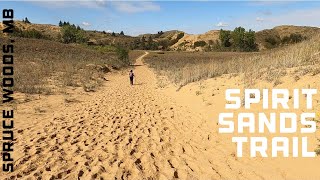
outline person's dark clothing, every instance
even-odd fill
[[[129,73],[130,83],[132,85],[133,85],[134,73],[132,71]]]
[[[133,77],[130,77],[130,84],[133,85]]]

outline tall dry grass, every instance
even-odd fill
[[[86,90],[90,91],[97,87],[101,84],[104,73],[104,69],[105,65],[118,65],[119,63],[116,54],[111,52],[105,53],[83,47],[79,45],[67,45],[56,42],[44,40],[32,39],[16,38],[14,53],[15,63],[14,61],[15,75],[14,74],[15,82],[15,91],[33,94],[49,94],[62,91],[68,86],[81,86]],[[8,40],[2,38],[0,42],[5,42]]]
[[[144,51],[140,50],[133,50],[129,51],[129,59],[131,64],[134,64],[137,58],[143,55],[144,53]]]
[[[147,56],[146,61],[158,74],[167,76],[169,80],[178,85],[183,86],[189,83],[204,79],[220,76],[220,75],[233,73],[240,74],[244,74],[244,79],[246,84],[254,84],[255,79],[263,78],[269,81],[277,81],[281,76],[285,75],[285,68],[300,67],[309,73],[316,74],[320,73],[320,37],[318,36],[309,40],[290,46],[258,53],[245,53],[225,52],[211,53],[170,52],[163,54],[154,52]]]

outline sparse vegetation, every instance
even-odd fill
[[[317,140],[319,144],[318,144],[316,149],[314,150],[317,156],[319,156],[320,154],[320,140],[318,137]],[[318,122],[319,122],[319,121],[318,120]]]
[[[144,51],[136,50],[130,50],[129,53],[129,59],[131,64],[134,64],[136,59],[144,54]]]
[[[120,46],[132,50],[136,49],[143,50],[162,50],[191,51],[196,49],[198,51],[255,51],[262,50],[280,47],[285,45],[289,45],[309,39],[320,32],[319,28],[298,26],[279,26],[272,29],[260,31],[259,32],[247,31],[243,28],[239,27],[231,31],[222,30],[204,34],[198,35],[197,38],[200,43],[189,39],[188,36],[194,36],[186,34],[184,32],[175,30],[171,31],[160,31],[155,34],[145,34],[143,42],[141,36],[133,37],[126,35],[123,31],[119,33],[93,30],[84,30],[79,26],[61,20],[58,22],[59,26],[39,24],[26,23],[26,18],[21,21],[15,21],[16,27],[21,32],[16,33],[16,37],[21,37],[47,39],[60,42],[69,43],[92,43],[95,45],[108,46]],[[186,36],[187,36],[183,41],[180,40]],[[205,42],[206,44],[202,46]]]
[[[182,32],[178,34],[176,39],[178,39],[178,40],[184,37],[184,33]]]
[[[44,39],[51,39],[50,37],[45,35],[39,31],[35,30],[36,29],[25,30],[21,30],[17,28],[16,27],[11,35],[15,37],[27,38]]]
[[[182,32],[178,34],[176,38],[171,39],[169,43],[169,46],[171,46],[175,44],[182,38],[183,38],[184,34],[183,32]]]
[[[146,58],[146,62],[153,68],[155,69],[158,74],[167,76],[170,81],[179,85],[185,85],[185,84],[203,79],[219,76],[223,74],[236,73],[238,74],[245,73],[247,78],[253,83],[255,79],[262,78],[279,85],[279,78],[285,75],[283,68],[302,67],[306,67],[311,75],[314,73],[318,73],[320,58],[318,54],[320,50],[320,37],[318,36],[310,40],[304,41],[298,44],[271,51],[267,51],[258,53],[252,53],[219,52],[213,53],[209,52],[203,53],[179,52],[172,52],[161,55],[156,55],[152,53]]]
[[[300,34],[296,33],[293,33],[288,36],[284,36],[283,38],[280,38],[280,36],[274,36],[270,35],[266,37],[265,36],[264,43],[266,48],[269,49],[276,48],[285,45],[293,44],[301,42],[304,40],[306,40],[306,37],[304,37]]]
[[[265,45],[267,49],[270,49],[278,47],[281,43],[281,41],[280,37],[271,37],[273,36],[269,37],[271,36],[265,38],[265,43],[266,43]]]
[[[91,91],[95,88],[99,87],[103,81],[104,74],[110,70],[112,66],[116,66],[120,68],[126,65],[122,61],[118,59],[116,52],[101,52],[94,49],[90,49],[86,47],[70,45],[60,43],[46,40],[30,39],[16,38],[15,40],[19,46],[16,46],[16,51],[15,55],[16,59],[15,87],[15,91],[32,94],[48,94],[62,92],[67,86],[84,87],[86,91]],[[7,39],[0,38],[1,42],[9,40]]]
[[[320,154],[320,147],[316,149],[315,152],[318,157]]]
[[[49,77],[53,79],[57,77],[71,76],[75,78],[65,78],[61,81],[63,85],[72,86],[81,86],[81,83],[90,80],[90,78],[83,81],[78,80],[85,74],[77,75],[88,64],[92,64],[102,66],[106,64],[110,64],[117,68],[127,66],[133,62],[128,49],[171,50],[171,46],[176,43],[186,35],[180,31],[164,32],[160,31],[156,34],[147,35],[135,38],[136,37],[125,36],[122,31],[120,34],[95,31],[85,31],[78,26],[65,22],[59,21],[59,27],[51,28],[56,30],[60,36],[55,39],[56,34],[49,34],[34,23],[25,27],[20,25],[12,36],[35,39],[30,41],[32,45],[28,48],[24,39],[19,39],[25,48],[30,50],[34,56],[18,57],[28,62],[29,66],[21,67],[21,72],[33,72],[26,75],[17,76],[22,79],[20,88],[21,92],[41,93],[48,90],[46,82]],[[299,33],[294,32],[281,38],[277,34],[267,33],[260,37],[264,37],[264,42],[268,44],[272,48],[289,43],[294,45],[280,48],[276,50],[257,53],[253,52],[249,53],[232,52],[204,53],[173,52],[159,53],[150,53],[146,61],[161,74],[168,76],[168,79],[175,83],[182,85],[202,79],[214,77],[229,73],[246,73],[246,77],[250,77],[250,83],[254,83],[254,78],[263,78],[277,85],[283,75],[283,68],[299,67],[296,72],[298,77],[304,74],[316,75],[320,73],[319,60],[319,37],[309,40],[305,40],[306,38]],[[207,51],[257,51],[257,46],[254,31],[246,31],[243,27],[239,27],[231,31],[220,30],[219,40],[199,40],[189,45],[191,48],[202,47],[200,49]],[[185,41],[177,46],[177,51],[182,51],[186,49],[181,46],[187,46],[188,42]],[[52,64],[59,64],[50,61],[57,61],[66,60],[62,68]],[[61,42],[68,44],[69,43],[84,44],[82,45],[65,45],[55,42],[57,39]],[[87,42],[93,38],[92,45],[88,46],[83,42]],[[102,68],[93,68],[89,71],[95,71]],[[53,41],[35,40],[37,39],[49,39]],[[300,80],[293,75],[294,79],[297,81]],[[53,53],[48,47],[55,50]],[[62,70],[58,74],[58,68]],[[47,78],[35,78],[43,76]],[[53,43],[52,47],[49,43]],[[73,52],[77,52],[77,56]]]
[[[233,57],[250,55],[246,53],[224,52],[214,52],[216,53],[208,52],[199,53],[189,52],[168,52],[164,54],[156,53],[151,53],[145,58],[147,63],[153,68],[161,75],[167,76],[169,80],[179,85],[184,85],[188,83],[198,81],[198,80],[213,77],[218,76],[224,73],[226,69],[224,61]]]

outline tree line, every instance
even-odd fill
[[[132,49],[151,50],[169,50],[171,46],[178,42],[180,39],[184,37],[184,33],[182,32],[179,33],[175,36],[177,37],[161,38],[161,35],[165,34],[162,32],[164,31],[159,31],[158,33],[154,35],[150,35],[147,37],[143,36],[140,38],[135,39],[131,46],[129,47]]]
[[[27,17],[26,17],[21,21],[25,23],[31,24],[31,23]]]
[[[233,30],[225,30],[221,29],[219,33],[219,39],[215,41],[209,40],[208,42],[204,41],[197,41],[193,43],[194,48],[201,47],[206,51],[244,51],[248,52],[253,51],[258,51],[258,46],[256,42],[255,31],[251,30],[252,29],[247,30],[242,27],[237,27]],[[135,38],[132,42],[125,43],[126,48],[130,49],[153,50],[170,50],[170,46],[174,45],[176,43],[182,38],[184,37],[184,32],[178,33],[176,37],[162,38],[164,33],[163,31],[159,31],[158,33],[153,35],[147,36],[143,36],[139,38]],[[89,39],[87,33],[78,25],[72,24],[67,21],[63,21],[59,20],[59,25],[61,28],[61,32],[58,37],[58,41],[65,43],[86,43]],[[269,49],[283,45],[301,42],[305,39],[307,39],[300,34],[296,34],[294,33],[289,35],[282,38],[278,36],[270,36],[265,37],[264,42],[265,47]],[[16,28],[14,35],[15,36],[27,38],[48,39],[54,38],[43,34],[43,33],[34,29],[25,30],[21,30]],[[112,31],[111,36],[115,37],[118,36],[123,36],[126,34],[122,31],[118,34]],[[23,19],[23,23],[31,23],[27,17]],[[108,34],[104,31],[102,31],[103,34]],[[181,47],[184,46],[182,42]]]
[[[225,30],[221,29],[220,32],[219,38],[220,42],[220,47],[217,48],[233,51],[258,51],[258,46],[256,42],[255,33],[256,32],[250,29],[248,31],[244,29],[246,28],[240,27],[236,27],[233,31]]]

